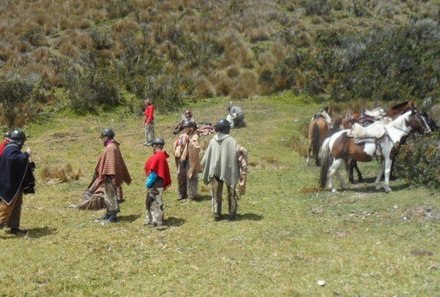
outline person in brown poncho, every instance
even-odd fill
[[[131,182],[131,178],[119,148],[119,143],[114,139],[115,133],[110,129],[103,129],[101,136],[105,147],[96,166],[93,179],[87,190],[83,193],[83,202],[77,207],[80,209],[101,209],[105,207],[107,211],[102,219],[112,222],[117,221],[116,215],[119,210],[119,203],[125,201],[123,197],[122,184],[124,182],[129,185]]]

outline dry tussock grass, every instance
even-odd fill
[[[247,98],[259,94],[259,89],[258,76],[251,70],[246,70],[241,72],[239,76],[234,80],[234,85],[230,93],[232,98]]]
[[[81,168],[77,169],[78,170],[73,169],[72,165],[68,163],[62,167],[59,166],[51,167],[46,166],[41,170],[40,175],[41,181],[47,183],[64,183],[76,180],[83,176]]]
[[[195,83],[194,95],[200,97],[210,98],[216,96],[216,89],[209,79],[205,77],[203,77],[196,80]]]

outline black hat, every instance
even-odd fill
[[[113,130],[108,128],[104,128],[101,133],[101,138],[107,137],[112,138],[114,138],[115,134]]]

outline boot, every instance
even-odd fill
[[[117,212],[115,211],[113,212],[111,212],[108,217],[107,220],[107,221],[112,222],[116,222],[118,221],[117,216]]]

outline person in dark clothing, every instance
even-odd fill
[[[10,228],[10,233],[17,235],[26,235],[28,231],[20,229],[21,210],[23,197],[23,194],[34,193],[35,181],[33,173],[35,166],[31,159],[32,152],[31,148],[27,148],[26,152],[22,152],[21,150],[26,140],[26,136],[24,132],[19,130],[14,130],[9,137],[10,142],[6,146],[0,159],[0,230],[6,226]]]

